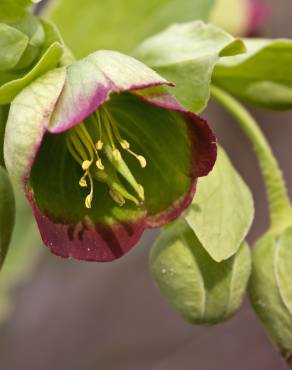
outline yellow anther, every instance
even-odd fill
[[[90,117],[86,123],[81,123],[70,130],[66,136],[67,147],[72,156],[80,165],[84,171],[83,175],[79,181],[79,186],[83,188],[89,188],[90,192],[85,196],[85,204],[86,208],[91,208],[94,196],[93,181],[93,175],[96,181],[101,181],[97,178],[97,174],[102,175],[106,178],[112,173],[107,173],[107,170],[111,171],[110,166],[112,166],[112,170],[116,171],[125,178],[136,193],[136,198],[125,190],[119,191],[108,181],[109,193],[112,198],[118,205],[123,206],[127,200],[133,201],[137,206],[144,202],[144,190],[143,186],[137,183],[130,170],[122,163],[122,149],[126,151],[137,159],[141,167],[144,168],[148,165],[145,157],[132,151],[130,143],[122,137],[119,130],[119,126],[104,106],[96,111],[96,118]],[[109,156],[107,159],[111,163],[103,165],[104,155]],[[109,170],[106,166],[109,165]]]
[[[98,141],[95,146],[96,146],[97,151],[98,150],[101,150],[102,149],[104,144],[103,143],[101,140],[98,140]]]
[[[102,162],[100,158],[96,161],[96,165],[98,169],[103,170],[104,170],[104,164],[103,166]]]
[[[84,160],[82,164],[82,168],[84,171],[88,170],[92,163],[92,160]]]
[[[93,196],[93,180],[91,175],[88,171],[86,174],[89,178],[90,184],[90,193],[86,196],[85,200],[85,204],[86,208],[90,209],[92,204]]]
[[[146,157],[141,156],[143,155],[139,155],[135,158],[137,158],[142,168],[145,168],[147,166],[147,162],[145,158]]]
[[[120,142],[121,147],[125,150],[130,154],[134,156],[139,162],[142,168],[145,168],[147,166],[147,162],[145,158],[141,155],[139,155],[134,152],[130,149],[130,145],[129,142],[123,139],[121,139]]]
[[[92,201],[93,197],[91,193],[90,194],[86,196],[85,203],[86,208],[90,209],[92,205]]]
[[[126,150],[130,148],[130,146],[129,142],[126,141],[126,140],[122,140],[121,139],[120,144],[122,147],[122,148]]]
[[[87,187],[87,183],[85,178],[85,174],[80,180],[79,183],[80,187]]]

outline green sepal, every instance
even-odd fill
[[[241,247],[235,255],[226,261],[217,263],[208,255],[195,235],[182,218],[166,228],[155,242],[150,255],[150,269],[157,285],[171,307],[185,320],[193,324],[215,324],[225,321],[235,313],[241,305],[250,273],[251,261],[249,249],[246,243],[242,243]]]
[[[292,76],[291,72],[292,56],[292,44],[291,40],[244,39],[247,49],[247,54],[224,59],[219,62],[215,69],[212,77],[213,83],[242,100],[253,105],[276,110],[284,110],[292,108]]]
[[[162,32],[145,40],[134,52],[134,56],[151,67],[168,80],[175,83],[176,87],[171,89],[171,93],[173,93],[181,104],[191,111],[198,112],[203,110],[206,106],[210,96],[210,85],[213,68],[220,58],[239,54],[245,52],[245,46],[241,40],[237,40],[224,31],[210,24],[205,24],[201,21],[197,21],[189,23],[173,25]]]
[[[219,262],[227,259],[237,252],[246,236],[251,226],[254,216],[254,206],[252,194],[247,186],[233,166],[223,149],[219,147],[217,160],[213,170],[206,178],[201,178],[198,182],[196,195],[191,205],[186,212],[184,216],[188,224],[193,230],[205,249],[214,260]]]
[[[4,23],[0,23],[0,73],[4,71],[11,70],[16,66],[27,47],[29,40],[28,36],[22,32],[15,28],[11,26]]]
[[[15,216],[15,204],[14,195],[11,183],[7,173],[1,166],[0,169],[0,268],[1,268],[8,250],[14,226]]]

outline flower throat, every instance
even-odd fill
[[[113,118],[105,107],[101,107],[95,113],[87,119],[88,125],[83,122],[68,131],[66,138],[67,147],[71,155],[78,163],[81,167],[83,174],[79,182],[80,187],[91,189],[85,199],[85,207],[91,209],[94,193],[94,181],[105,183],[109,188],[109,193],[113,200],[121,206],[128,200],[133,202],[138,205],[144,202],[144,188],[135,179],[127,165],[123,159],[120,149],[125,151],[137,159],[141,167],[145,168],[147,164],[146,159],[142,156],[132,151],[129,142],[123,139]],[[128,190],[120,180],[119,175],[129,184],[131,191]]]

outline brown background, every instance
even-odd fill
[[[63,260],[46,253],[33,279],[19,290],[15,297],[17,305],[10,320],[0,331],[0,370],[194,370],[280,370],[286,368],[272,347],[250,308],[245,304],[238,314],[226,324],[208,328],[190,326],[179,319],[166,304],[155,286],[148,272],[148,254],[155,232],[148,232],[138,247],[126,257],[119,261],[111,264],[92,264]],[[243,176],[254,191],[256,207],[256,220],[250,234],[250,241],[255,240],[265,229],[267,223],[265,195],[253,154],[247,141],[228,115],[212,103],[207,114],[209,120],[216,130],[221,142],[227,150]],[[254,111],[274,149],[285,172],[290,190],[292,185],[291,152],[292,114]],[[268,0],[272,10],[272,18],[263,30],[263,34],[269,37],[292,37],[291,17],[292,11],[292,0]]]

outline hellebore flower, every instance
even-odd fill
[[[268,17],[269,17],[270,13],[269,9],[266,3],[262,0],[249,0],[249,21],[247,26],[247,30],[246,34],[249,35],[256,33],[257,33],[258,29],[264,24]]]
[[[258,32],[259,27],[263,25],[269,16],[269,9],[263,0],[218,0],[215,5],[211,14],[210,21],[220,27],[221,27],[235,36],[243,36],[252,35]]]
[[[184,110],[161,85],[170,84],[148,67],[132,58],[116,52],[99,51],[66,67],[54,70],[39,78],[20,93],[12,103],[7,123],[4,146],[6,166],[12,178],[23,183],[25,192],[30,202],[44,242],[52,252],[60,256],[93,261],[109,261],[120,257],[136,244],[146,227],[157,227],[177,218],[190,203],[194,194],[197,177],[207,175],[212,168],[216,158],[216,140],[207,123],[197,116]]]

